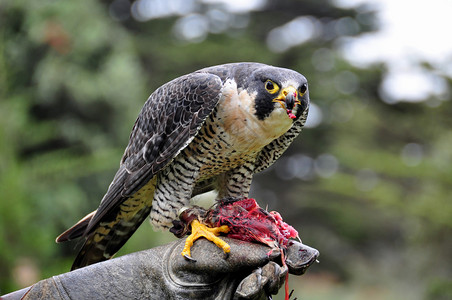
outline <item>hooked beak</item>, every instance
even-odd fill
[[[287,87],[282,90],[277,98],[273,99],[273,102],[278,102],[285,109],[286,109],[290,117],[293,116],[292,111],[295,106],[301,103],[298,99],[298,94],[297,89],[291,86]]]
[[[292,110],[294,108],[295,102],[297,99],[297,93],[296,91],[294,92],[288,92],[285,99],[286,107],[287,109]]]

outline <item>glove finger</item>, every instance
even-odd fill
[[[315,262],[319,255],[319,251],[313,248],[296,241],[292,241],[287,248],[286,259],[286,263],[289,269],[289,273],[296,275],[300,275],[304,274],[310,265]]]
[[[240,283],[235,293],[235,298],[238,298],[251,299],[256,296],[260,293],[263,287],[262,281],[263,279],[262,274],[262,270],[263,269],[259,268],[255,270],[251,273],[251,274],[244,278]]]
[[[265,287],[266,291],[271,294],[277,294],[282,285],[283,285],[288,269],[286,266],[281,267],[277,263],[273,262],[269,262],[269,263],[265,265],[262,269],[262,277],[268,278],[267,283]]]

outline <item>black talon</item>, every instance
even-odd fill
[[[189,261],[196,262],[197,260],[186,254],[183,256]]]

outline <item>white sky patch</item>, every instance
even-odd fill
[[[448,95],[447,85],[440,75],[452,76],[452,44],[449,31],[452,26],[452,19],[449,15],[452,11],[452,0],[431,0],[427,2],[419,0],[404,1],[386,0],[336,0],[335,5],[342,7],[354,7],[360,4],[369,4],[377,9],[377,16],[380,29],[376,32],[363,35],[357,38],[351,38],[346,40],[341,49],[344,57],[357,66],[364,67],[377,62],[384,62],[388,68],[388,75],[382,87],[384,94],[389,95],[388,102],[395,102],[403,100],[412,101],[420,101],[432,95],[444,98]],[[436,74],[419,66],[422,61],[429,62],[436,70]],[[396,83],[388,82],[395,79]]]
[[[234,13],[247,13],[254,10],[258,10],[259,8],[263,7],[266,2],[266,0],[250,0],[246,1],[242,0],[202,0],[202,2],[209,4],[217,4],[224,5],[224,6],[229,12]]]
[[[179,39],[191,42],[202,42],[207,36],[209,24],[208,19],[204,15],[196,14],[191,14],[178,19],[174,26],[173,30],[175,34]]]
[[[177,15],[182,16],[188,14],[197,10],[197,4],[195,0],[138,0],[133,3],[131,7],[131,13],[134,18],[138,21],[144,22],[152,19],[169,17]]]
[[[270,31],[267,37],[267,44],[270,50],[277,53],[281,53],[285,51],[294,46],[299,45],[308,41],[315,37],[317,34],[318,21],[314,18],[309,16],[302,16],[295,19],[279,27],[277,27]]]
[[[318,126],[322,123],[323,117],[322,111],[321,110],[317,105],[312,102],[310,104],[308,116],[305,125],[306,128],[314,128]]]
[[[404,68],[396,70],[390,71],[385,77],[380,88],[380,94],[383,100],[389,104],[394,103],[400,100],[406,99],[412,102],[419,102],[425,100],[426,95],[433,95],[441,99],[447,90],[447,84],[444,79],[431,73],[426,72],[421,69],[414,67]]]

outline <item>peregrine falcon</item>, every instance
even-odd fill
[[[301,131],[307,117],[309,104],[308,84],[304,76],[292,70],[258,63],[232,63],[205,68],[177,78],[161,86],[148,98],[135,123],[118,170],[97,210],[89,214],[57,238],[57,242],[83,237],[87,238],[72,266],[75,269],[111,258],[131,236],[149,214],[155,229],[168,229],[177,218],[180,209],[189,206],[191,197],[213,190],[218,192],[218,199],[225,197],[247,197],[253,175],[272,165],[282,154]]]

